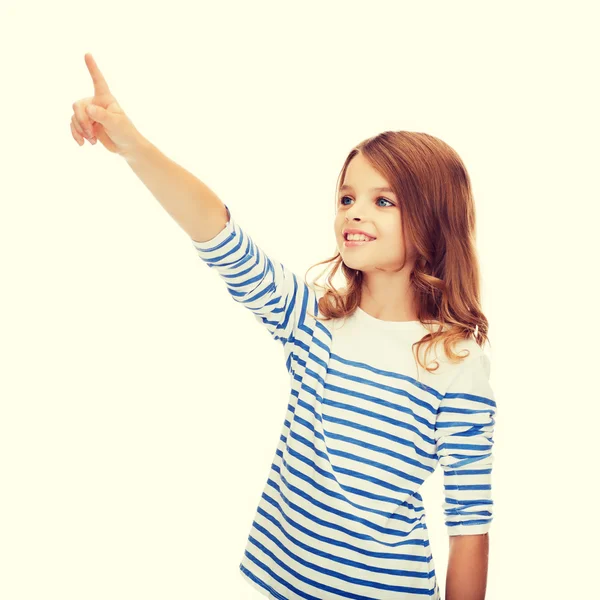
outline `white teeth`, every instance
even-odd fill
[[[346,239],[350,241],[369,241],[373,239],[365,236],[361,234],[346,234]]]

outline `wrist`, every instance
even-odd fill
[[[140,161],[143,157],[147,155],[148,151],[152,146],[151,142],[138,132],[135,137],[133,143],[119,154],[130,164],[132,164]]]

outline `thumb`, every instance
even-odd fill
[[[95,105],[91,104],[86,107],[86,111],[89,116],[99,123],[104,124],[107,120],[108,115],[108,111],[102,107]]]

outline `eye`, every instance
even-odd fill
[[[387,202],[392,206],[394,206],[394,203],[387,199],[383,197],[379,197],[375,200],[383,200]],[[350,198],[350,196],[343,196],[342,198],[341,196],[340,202],[343,206],[347,206],[348,205],[343,203],[345,202],[343,202],[345,198]]]

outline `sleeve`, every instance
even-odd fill
[[[496,403],[489,381],[490,369],[490,360],[478,345],[476,353],[471,350],[472,356],[467,357],[452,380],[440,404],[436,418],[435,435],[437,457],[442,467],[444,483],[444,502],[442,506],[449,536],[483,534],[490,530],[493,517],[493,505],[491,479],[493,459],[493,436],[495,423]]]
[[[199,256],[207,265],[218,273],[224,282],[231,297],[252,312],[256,320],[265,327],[274,339],[279,341],[287,350],[288,366],[298,320],[305,318],[306,308],[309,300],[316,306],[315,293],[291,271],[282,264],[264,252],[233,218],[226,205],[229,220],[223,229],[212,239],[204,242],[191,240]]]

